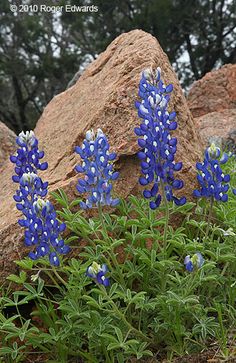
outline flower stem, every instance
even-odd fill
[[[117,260],[116,255],[113,251],[113,249],[109,250],[111,251],[107,251],[108,255],[111,259],[112,262],[117,269],[119,273],[120,283],[124,286],[126,286],[125,280],[124,279],[123,274],[121,270],[119,262]],[[102,224],[102,227],[105,233],[106,237],[108,243],[110,243],[110,238],[108,234],[106,226],[104,220],[104,218],[101,205],[100,202],[98,206],[99,217]]]
[[[107,298],[109,302],[110,302],[116,313],[116,315],[120,317],[123,322],[127,325],[127,327],[137,335],[141,337],[143,337],[141,338],[147,342],[152,343],[153,343],[152,339],[151,339],[144,334],[139,330],[133,327],[127,320],[125,316],[119,309],[114,302],[109,296],[107,293],[106,288],[105,290],[104,286],[100,286],[101,289]]]
[[[45,272],[54,284],[54,286],[58,288],[60,291],[61,287],[57,282],[52,275],[50,271],[54,271],[53,272],[55,271],[51,269],[49,270],[50,269],[46,270],[45,268]]]
[[[98,203],[98,210],[99,218],[102,224],[103,229],[106,234],[107,237],[109,237],[107,231],[104,221],[102,209],[102,207],[100,203]]]
[[[210,225],[212,217],[213,208],[213,204],[214,200],[212,196],[211,198],[210,205],[208,216],[207,224],[207,228],[205,236],[205,238],[207,238],[209,233]]]
[[[165,218],[164,235],[163,242],[164,258],[166,257],[167,241],[167,236],[169,220],[169,207],[165,192],[164,185],[165,184],[161,183],[162,196],[164,201],[165,209]]]
[[[54,273],[58,279],[60,281],[61,281],[62,284],[66,287],[67,287],[67,283],[66,282],[58,273],[55,267],[52,268]]]

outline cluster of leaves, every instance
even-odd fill
[[[33,261],[28,259],[16,262],[21,270],[20,275],[9,275],[10,285],[3,285],[0,301],[0,356],[4,362],[26,362],[30,355],[41,354],[45,362],[74,362],[79,361],[95,363],[102,362],[127,362],[133,358],[147,360],[148,356],[162,357],[166,355],[170,360],[174,356],[203,350],[210,342],[217,341],[224,356],[231,355],[227,340],[236,323],[235,301],[236,297],[236,258],[235,251],[236,233],[235,198],[230,194],[228,204],[215,205],[209,232],[207,236],[207,222],[203,217],[207,207],[202,201],[198,204],[188,203],[183,206],[173,206],[170,210],[170,218],[182,220],[176,228],[169,227],[167,234],[167,245],[163,252],[163,228],[165,224],[162,206],[156,211],[150,210],[147,201],[131,196],[128,201],[122,201],[116,213],[108,212],[99,217],[85,218],[82,211],[74,211],[81,200],[75,200],[70,205],[64,191],[53,195],[62,208],[58,213],[66,223],[71,232],[67,239],[73,249],[72,256],[58,268],[52,267],[44,260]],[[86,271],[93,261],[106,264],[109,270],[110,286],[106,288],[86,276]],[[184,263],[185,256],[194,254],[197,250],[204,256],[205,262],[201,268],[191,273],[185,270]],[[226,167],[230,169],[233,183],[236,184],[235,161],[233,157]],[[12,292],[11,283],[19,285],[18,289]],[[35,306],[30,315],[26,313],[31,305]]]

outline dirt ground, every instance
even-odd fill
[[[190,356],[190,355],[182,357],[176,358],[173,361],[172,359],[171,363],[236,363],[236,354],[235,357],[225,358],[221,357],[217,357],[216,353],[212,351],[208,351],[210,352],[205,352],[198,354]],[[161,360],[157,358],[151,358],[153,359],[135,360],[137,359],[127,362],[128,363],[138,363],[136,362],[145,363],[170,363],[171,362],[169,361],[165,360]],[[29,356],[26,362],[24,363],[47,363],[47,358],[45,361],[45,356],[40,356],[40,355],[36,357],[34,356]],[[79,359],[77,360],[72,360],[67,363],[89,363]],[[99,362],[102,363],[106,363],[105,361],[103,362]]]

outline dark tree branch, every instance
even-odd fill
[[[232,32],[236,27],[236,25],[233,25],[226,33],[222,34],[222,38],[224,38]]]
[[[19,123],[22,129],[26,126],[27,126],[27,124],[25,112],[25,101],[23,97],[21,88],[17,78],[14,74],[12,77],[12,81],[15,92],[16,100],[18,105],[19,111],[20,121]]]
[[[22,82],[25,89],[28,94],[28,96],[25,100],[25,104],[29,103],[27,102],[31,102],[33,103],[35,108],[39,115],[42,111],[40,108],[37,104],[35,100],[35,96],[39,87],[40,81],[38,81],[36,85],[32,91],[30,92],[28,87],[25,81],[23,79]]]
[[[1,121],[3,121],[8,127],[12,129],[17,133],[18,133],[22,130],[16,117],[14,113],[7,110],[5,113],[4,110],[1,106],[0,111],[0,117]]]
[[[193,51],[191,42],[189,33],[188,35],[186,32],[185,35],[184,35],[187,47],[187,50],[189,54],[190,62],[193,74],[194,74],[195,79],[199,79],[199,75],[195,61],[195,57]]]

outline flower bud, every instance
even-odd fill
[[[142,74],[143,74],[144,78],[148,79],[146,80],[151,80],[153,75],[152,69],[150,68],[148,68],[144,70]]]
[[[89,130],[86,132],[86,140],[89,141],[89,142],[94,140],[95,136],[93,129]]]

